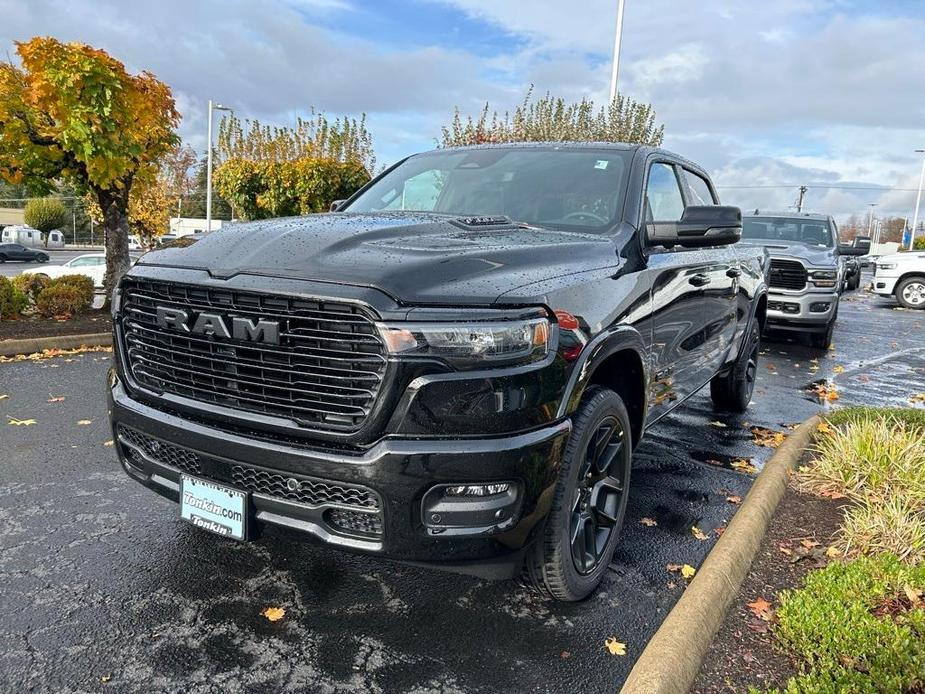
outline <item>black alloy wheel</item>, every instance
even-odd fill
[[[572,557],[576,570],[583,575],[591,574],[599,566],[607,551],[611,536],[621,519],[621,498],[626,489],[625,470],[613,470],[615,460],[622,460],[623,447],[629,444],[622,423],[614,416],[609,416],[601,422],[587,444],[573,496],[569,533]]]

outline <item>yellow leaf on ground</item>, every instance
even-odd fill
[[[842,365],[837,365],[833,367],[833,373],[837,375],[842,373],[846,370],[845,369]]]
[[[735,495],[731,495],[726,497],[726,502],[736,505],[740,504],[742,500],[741,496]]]
[[[696,573],[696,569],[690,565],[684,564],[681,569],[681,573],[684,578],[689,580],[689,579],[693,578]]]
[[[21,420],[9,417],[9,424],[16,426],[28,426],[36,424],[38,422],[34,419],[27,419]]]
[[[655,519],[647,517],[642,517],[639,522],[644,525],[648,527],[652,527],[657,526],[657,522]]]
[[[818,424],[817,428],[817,432],[825,434],[830,434],[833,430],[831,426],[825,421],[823,421]]]
[[[0,394],[0,401],[4,400],[9,398],[10,397],[6,394]]]
[[[825,552],[825,555],[830,558],[835,558],[841,555],[841,551],[837,547],[833,545],[828,547]]]
[[[107,447],[111,447],[114,445],[114,441],[112,440],[108,440],[104,442],[103,445]]]
[[[273,622],[279,621],[281,619],[285,616],[285,609],[280,607],[266,607],[260,614],[270,621]]]
[[[736,458],[731,461],[730,465],[733,469],[751,474],[757,472],[757,469],[751,464],[750,460],[743,458]]]
[[[605,646],[611,655],[618,656],[626,656],[626,644],[618,641],[612,637],[605,640]]]
[[[92,424],[92,420],[86,419],[82,419],[84,420],[79,420],[77,423],[78,426],[84,426]]]
[[[711,426],[719,428],[727,428],[727,426],[725,423],[718,421],[711,421],[710,424]]]
[[[696,526],[691,527],[691,532],[694,537],[699,540],[707,540],[708,536],[701,530]]]
[[[775,431],[764,427],[754,426],[749,430],[753,436],[753,443],[759,446],[772,448],[776,448],[780,446],[786,438],[786,435],[781,432]]]
[[[56,403],[61,402],[65,400],[65,396],[53,396],[46,401],[49,403]]]

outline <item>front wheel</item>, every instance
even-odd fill
[[[810,342],[813,347],[820,349],[827,349],[831,346],[835,323],[836,318],[833,318],[826,326],[824,331],[812,333],[810,335]]]
[[[600,584],[617,544],[627,506],[632,454],[631,428],[627,410],[620,396],[614,391],[593,385],[586,392],[573,419],[573,429],[564,453],[550,513],[542,536],[538,538],[526,560],[526,573],[535,586],[555,599],[566,601],[578,601],[590,595]]]
[[[895,290],[895,295],[898,302],[902,307],[910,309],[925,309],[925,276],[914,276],[902,280],[897,286]]]
[[[40,254],[36,259],[37,264],[38,263],[47,263],[49,260],[49,256],[48,256],[44,254]]]
[[[756,319],[751,321],[745,341],[733,367],[726,373],[715,376],[710,383],[711,398],[716,408],[734,412],[744,412],[751,400],[757,375],[757,365],[760,351],[761,329]]]
[[[5,255],[1,254],[0,255],[0,264],[5,263],[7,259]]]

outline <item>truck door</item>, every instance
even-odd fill
[[[675,248],[647,247],[646,272],[650,281],[650,312],[648,321],[651,331],[649,402],[650,409],[649,422],[655,420],[704,384],[703,378],[706,371],[705,343],[707,338],[702,304],[704,288],[712,282],[712,263],[709,253],[701,249]],[[670,162],[656,160],[649,164],[644,203],[645,216],[643,234],[648,223],[679,221],[685,206],[680,169]]]
[[[709,380],[725,363],[736,334],[739,305],[738,297],[741,273],[736,252],[732,244],[704,249],[707,255],[705,272],[708,280],[702,287],[701,306],[705,331],[702,356],[703,360],[698,366],[698,378],[702,384]],[[718,199],[706,178],[694,171],[682,168],[686,189],[686,204],[700,206],[718,204]],[[743,307],[747,307],[749,302],[742,302]]]

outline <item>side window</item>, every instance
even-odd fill
[[[675,171],[671,165],[663,163],[655,163],[650,168],[646,191],[646,220],[656,222],[679,221],[683,213],[684,207],[683,199]]]
[[[706,180],[698,174],[685,169],[685,177],[688,184],[689,197],[692,205],[701,206],[709,206],[717,204],[712,194],[709,186]]]

